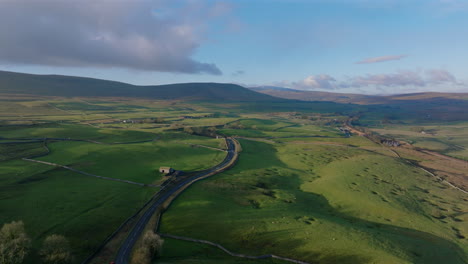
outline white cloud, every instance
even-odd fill
[[[311,75],[302,80],[293,82],[284,81],[274,84],[274,85],[303,90],[341,90],[352,89],[356,90],[363,89],[374,89],[383,91],[389,88],[400,89],[407,89],[420,90],[420,88],[433,89],[441,85],[448,85],[454,87],[454,90],[459,90],[459,87],[465,85],[459,81],[448,71],[441,69],[429,69],[418,71],[403,70],[393,73],[371,74],[347,77],[340,80],[327,74]]]
[[[303,80],[294,84],[294,86],[307,88],[308,89],[314,89],[318,88],[325,89],[335,89],[335,84],[336,80],[332,77],[329,75],[325,74],[321,74],[319,75],[311,75],[307,77]]]
[[[215,64],[196,61],[191,57],[202,41],[203,28],[209,19],[229,11],[229,7],[218,3],[208,3],[197,1],[179,1],[176,5],[173,1],[161,0],[117,1],[105,0],[82,0],[78,1],[56,0],[16,0],[12,1],[2,1],[0,12],[0,62],[18,64],[61,66],[98,67],[117,67],[150,71],[196,73],[222,74]]]
[[[366,64],[382,62],[397,60],[407,57],[407,55],[390,55],[386,56],[382,56],[378,57],[367,58],[363,60],[356,62],[356,64]]]
[[[401,86],[424,86],[429,82],[423,78],[420,73],[412,71],[398,71],[397,73],[383,74],[371,74],[364,76],[359,76],[353,77],[339,85],[345,87],[354,87],[377,86],[384,86],[388,87]]]

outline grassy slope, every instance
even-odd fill
[[[364,263],[368,262],[389,263],[463,263],[462,257],[467,251],[466,245],[456,235],[460,232],[466,235],[467,229],[456,215],[466,209],[466,205],[460,204],[461,195],[433,181],[422,173],[391,158],[353,148],[334,148],[320,146],[300,145],[273,146],[265,143],[242,141],[244,151],[237,166],[224,174],[197,184],[179,197],[163,217],[161,232],[164,232],[219,242],[231,250],[249,254],[269,253],[323,263]],[[435,219],[442,210],[448,217]],[[384,163],[388,170],[382,170]],[[391,194],[394,188],[396,194]]]
[[[37,75],[0,71],[0,93],[21,94],[28,94],[46,96],[65,96],[70,97],[74,96],[87,97],[103,96],[106,97],[137,97],[167,99],[176,99],[187,98],[209,100],[252,101],[283,101],[285,100],[256,92],[234,84],[206,83],[196,83],[176,84],[152,86],[137,86],[119,82],[79,77],[52,75]]]
[[[371,258],[390,263],[409,261],[414,262],[437,262],[441,255],[454,253],[449,248],[457,248],[442,238],[463,245],[464,240],[456,238],[457,234],[466,236],[466,217],[459,212],[466,211],[466,201],[435,183],[431,183],[419,173],[413,181],[405,181],[396,195],[387,190],[385,181],[392,183],[393,174],[406,171],[402,176],[413,175],[409,167],[401,166],[392,159],[350,148],[343,150],[314,146],[318,144],[338,143],[376,147],[361,138],[343,139],[335,129],[312,125],[288,127],[289,123],[295,124],[297,120],[282,121],[256,120],[261,114],[251,115],[250,110],[320,112],[350,110],[342,105],[325,103],[321,104],[299,103],[292,105],[284,103],[254,103],[217,105],[201,104],[194,105],[139,101],[117,102],[113,100],[93,101],[93,105],[55,102],[56,106],[81,113],[74,115],[49,107],[45,103],[21,102],[27,109],[23,111],[18,105],[1,112],[22,120],[22,113],[33,115],[37,112],[47,116],[25,117],[34,120],[90,120],[110,115],[115,118],[132,118],[161,116],[176,120],[184,115],[202,111],[220,111],[230,118],[180,120],[195,126],[234,121],[233,116],[249,116],[244,125],[249,127],[248,133],[261,133],[261,137],[311,135],[326,136],[315,138],[281,138],[273,141],[287,143],[275,145],[247,141],[243,142],[245,149],[237,168],[196,185],[201,187],[188,190],[171,208],[164,225],[175,233],[218,241],[234,251],[257,254],[260,247],[265,252],[332,263],[341,262],[367,262]],[[80,185],[81,175],[72,174],[78,182],[59,182],[71,175],[66,172],[45,172],[47,181],[42,179],[41,170],[48,170],[50,167],[14,160],[0,163],[2,197],[0,208],[8,208],[12,214],[0,217],[0,222],[16,220],[18,216],[27,216],[27,227],[35,222],[30,210],[39,216],[42,227],[34,226],[42,234],[35,234],[36,243],[47,234],[55,232],[67,232],[61,213],[72,214],[74,209],[101,207],[106,214],[90,221],[77,217],[70,230],[102,225],[126,216],[144,201],[142,192],[107,186],[105,181],[88,178]],[[120,142],[154,138],[155,134],[142,131],[157,131],[152,129],[133,131],[85,126],[55,124],[30,127],[0,127],[0,136],[77,137],[108,142]],[[186,256],[178,246],[166,246],[167,261],[198,261],[204,263],[205,258],[215,262],[218,256],[226,262],[229,258],[210,250],[200,253],[198,245],[183,243],[188,246]],[[89,168],[104,171],[98,164],[91,164],[83,154],[88,151],[88,144],[75,144],[67,155],[76,155],[85,171]],[[220,143],[198,137],[182,137],[168,138],[167,148],[180,147],[178,141],[216,146]],[[70,190],[84,196],[75,198],[81,208],[69,203],[66,208],[39,211],[54,202],[53,206],[60,206],[59,201],[70,194]],[[58,154],[67,150],[68,143],[52,143],[54,157],[65,162],[76,162]],[[78,239],[73,245],[76,249],[75,254],[81,257],[93,247]],[[32,149],[15,149],[21,153],[6,158],[16,158],[40,150],[39,144],[33,144]],[[131,149],[153,155],[150,143]],[[115,227],[105,226],[102,234],[89,235],[95,243],[101,236]],[[117,153],[121,146],[110,146],[117,158],[122,161],[125,155]],[[109,165],[113,164],[96,150],[95,157]],[[153,170],[157,163],[145,163],[142,171]],[[372,208],[372,212],[365,211],[354,199]],[[45,201],[51,197],[50,203],[35,204],[37,196]],[[90,189],[91,195],[72,188],[76,185],[83,189]],[[124,124],[131,129],[140,128],[139,124]],[[389,174],[379,168],[389,163]],[[141,104],[150,109],[127,106]],[[393,214],[386,213],[380,219],[378,212],[388,211]],[[49,116],[52,111],[63,116]],[[435,237],[412,229],[432,233]],[[52,179],[54,184],[41,185]],[[69,233],[73,236],[80,237],[80,233]],[[221,240],[217,234],[227,234]],[[13,210],[18,204],[27,205]],[[119,210],[123,203],[129,207]],[[458,262],[456,258],[443,261]],[[89,217],[97,213],[91,209]],[[431,245],[427,245],[426,239],[433,241]],[[186,161],[194,160],[189,154]],[[233,129],[234,134],[243,130]],[[316,178],[317,174],[328,177]],[[103,125],[109,127],[122,124]],[[361,173],[367,177],[355,176]],[[26,184],[20,181],[26,177]],[[111,194],[115,199],[108,199]],[[182,258],[176,257],[181,252]],[[348,158],[342,157],[343,152]]]
[[[51,169],[48,165],[34,164],[19,160],[12,160],[7,162],[0,162],[0,190],[1,195],[0,204],[1,211],[0,218],[0,223],[9,222],[15,220],[23,220],[28,233],[33,240],[33,252],[26,263],[37,263],[37,250],[40,246],[41,241],[48,235],[56,233],[65,235],[71,242],[73,253],[78,262],[88,255],[95,248],[129,216],[135,212],[151,195],[156,190],[116,182],[106,181],[80,175],[61,169]]]
[[[8,126],[0,127],[0,132],[2,137],[7,138],[66,138],[86,140],[93,140],[106,143],[121,142],[129,142],[155,139],[157,135],[152,133],[128,130],[106,129],[99,129],[94,127],[74,124],[42,124],[44,125],[22,126]]]
[[[77,142],[60,142],[49,144],[51,154],[45,157],[39,158],[42,160],[69,166],[87,172],[102,176],[111,177],[145,183],[151,183],[155,181],[161,180],[162,176],[158,171],[159,167],[164,166],[170,166],[178,170],[187,171],[201,170],[206,169],[222,161],[226,153],[205,148],[194,148],[189,145],[171,141],[162,140],[148,143],[123,145],[105,145]]]
[[[243,263],[252,264],[286,264],[291,262],[282,261],[274,259],[267,259],[255,260],[229,256],[224,252],[212,246],[177,240],[166,238],[164,240],[164,249],[161,256],[152,263],[175,263],[198,264],[216,264],[220,263],[227,264],[239,264]]]

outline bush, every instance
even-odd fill
[[[31,242],[25,231],[23,221],[12,221],[14,222],[4,224],[0,232],[0,264],[17,264],[22,263],[29,250]]]
[[[54,234],[49,236],[45,239],[41,251],[40,249],[40,254],[42,257],[44,263],[57,264],[62,264],[71,263],[72,257],[69,242],[64,236]]]
[[[139,264],[150,264],[152,260],[160,254],[161,250],[164,240],[161,239],[159,235],[150,230],[145,233],[143,237],[138,244],[136,249],[132,257],[132,263]]]

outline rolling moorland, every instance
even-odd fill
[[[118,250],[141,214],[148,209],[146,202],[166,186],[219,164],[225,157],[227,147],[224,136],[238,140],[241,149],[236,163],[228,169],[191,185],[170,204],[165,204],[147,227],[162,235],[164,243],[154,263],[292,263],[281,259],[249,259],[232,256],[212,245],[176,239],[172,236],[209,241],[220,244],[231,252],[253,256],[269,254],[309,263],[468,263],[468,138],[467,94],[417,94],[386,97],[349,96],[317,95],[308,101],[292,100],[278,93],[268,95],[230,84],[202,83],[153,86],[138,86],[96,79],[51,75],[47,76],[0,72],[0,224],[22,220],[33,245],[23,263],[38,263],[42,241],[50,234],[62,234],[70,241],[74,263],[107,263],[114,261]],[[163,165],[185,172],[180,176],[163,176],[158,170]],[[398,147],[387,142],[398,142]]]

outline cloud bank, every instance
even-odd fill
[[[450,72],[440,69],[430,69],[422,71],[411,71],[407,70],[398,71],[394,73],[376,74],[370,74],[358,76],[347,77],[340,81],[333,77],[327,74],[311,75],[300,81],[294,82],[289,82],[285,81],[275,84],[303,90],[334,90],[350,88],[362,88],[371,87],[379,89],[382,89],[390,87],[422,87],[445,84],[456,85],[463,85]]]
[[[363,60],[356,62],[356,64],[368,64],[382,62],[397,60],[407,57],[407,55],[391,55],[387,56],[383,56],[377,57],[367,58]]]
[[[331,90],[335,89],[336,84],[336,79],[326,74],[322,74],[318,75],[311,75],[302,80],[301,81],[292,83],[293,87],[298,89],[302,89],[306,90],[311,89],[322,89]]]
[[[221,71],[215,64],[200,62],[191,58],[201,41],[201,30],[208,20],[225,12],[228,8],[219,3],[202,3],[195,1],[178,1],[176,6],[172,1],[160,0],[118,1],[106,0],[82,0],[78,1],[56,0],[37,1],[33,0],[9,0],[1,2],[0,15],[0,62],[16,64],[87,67],[115,67],[151,71],[190,73],[204,73],[220,75]]]

